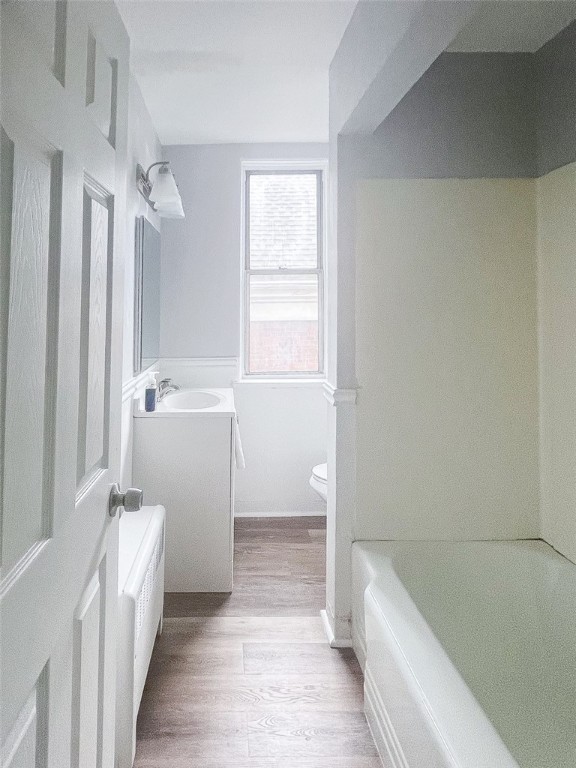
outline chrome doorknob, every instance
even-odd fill
[[[109,502],[109,512],[110,516],[114,517],[120,507],[129,512],[141,510],[143,499],[143,490],[135,488],[129,488],[123,494],[120,490],[119,486],[116,482],[111,488]]]

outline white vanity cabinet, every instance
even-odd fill
[[[138,405],[134,413],[133,481],[144,490],[146,504],[162,504],[166,510],[165,553],[165,590],[171,592],[231,592],[233,583],[233,506],[235,459],[234,447],[236,418],[231,390],[210,390],[221,395],[222,401],[218,407],[195,410],[171,409],[167,398],[163,407],[152,414],[144,413]]]

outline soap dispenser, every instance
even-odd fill
[[[151,372],[145,391],[145,412],[151,412],[155,411],[157,398],[157,382],[156,378],[159,372]]]

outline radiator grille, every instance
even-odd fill
[[[158,569],[163,553],[164,547],[164,524],[153,551],[138,597],[136,604],[135,619],[135,638],[138,639],[144,620],[150,598],[153,593],[156,581]]]

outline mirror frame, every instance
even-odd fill
[[[142,215],[135,218],[135,250],[134,273],[134,323],[133,346],[133,375],[137,376],[155,364],[157,360],[151,363],[143,370],[142,363],[142,325],[143,283],[144,244],[145,240],[144,233],[146,223],[153,227],[160,234],[156,228],[148,218]]]

